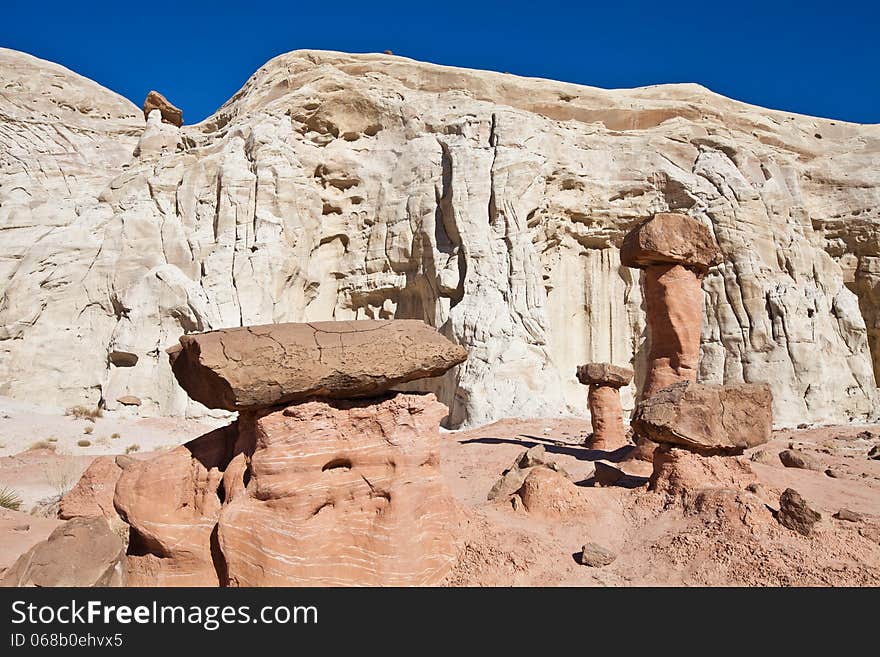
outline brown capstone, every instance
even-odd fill
[[[420,320],[350,321],[275,324],[226,329],[181,336],[179,345],[168,350],[174,376],[191,398],[209,407],[234,411],[262,409],[315,398],[338,399],[380,396],[401,383],[439,375],[467,359],[466,351]]]
[[[145,120],[148,119],[150,112],[154,110],[159,110],[164,123],[170,124],[179,127],[183,124],[182,115],[182,110],[170,103],[162,94],[152,89],[148,94],[144,102],[143,109]]]

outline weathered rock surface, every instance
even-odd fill
[[[794,449],[788,449],[779,453],[778,457],[782,464],[786,467],[819,471],[823,469],[821,463],[814,457],[800,450]]]
[[[664,389],[638,405],[631,424],[635,431],[655,442],[674,445],[705,453],[740,453],[745,449],[766,443],[770,438],[772,426],[772,397],[769,386],[762,384],[743,384],[727,386],[709,385],[682,382]]]
[[[620,259],[622,265],[635,268],[645,268],[655,265],[684,265],[694,269],[703,275],[713,266],[720,264],[723,258],[713,235],[709,228],[698,220],[685,214],[673,213],[657,213],[627,234],[621,246]]]
[[[123,541],[111,529],[103,517],[89,517],[70,520],[53,531],[46,540],[36,545],[23,555],[4,573],[0,586],[11,587],[33,586],[44,587],[96,587],[120,586],[122,582],[120,564],[124,556]]]
[[[738,457],[724,456],[705,456],[668,444],[661,444],[655,451],[653,463],[653,472],[649,481],[649,489],[665,496],[668,502],[675,502],[690,506],[694,505],[701,493],[707,490],[724,489],[743,490],[753,482],[755,478],[748,461]]]
[[[632,381],[634,373],[632,368],[628,367],[615,365],[608,363],[589,363],[577,367],[576,375],[579,382],[584,385],[599,385],[617,387],[622,387],[627,385]]]
[[[560,472],[563,476],[568,477],[567,473],[552,459],[547,456],[544,446],[539,444],[532,447],[522,452],[510,466],[504,470],[487,495],[487,500],[505,499],[518,492],[533,468],[543,467]]]
[[[155,90],[151,90],[148,94],[143,105],[143,110],[145,121],[153,110],[159,110],[163,122],[179,127],[183,124],[182,111],[171,103],[161,94]]]
[[[641,272],[621,267],[619,247],[625,234],[643,218],[659,212],[687,213],[711,228],[725,260],[701,281],[705,319],[697,378],[706,383],[770,382],[778,423],[837,422],[876,414],[880,347],[880,126],[862,126],[752,107],[689,84],[609,91],[557,82],[430,65],[392,56],[302,51],[279,56],[261,67],[234,98],[199,125],[144,125],[141,108],[61,67],[11,50],[0,50],[0,223],[5,241],[0,268],[0,393],[57,404],[114,407],[128,393],[142,399],[141,414],[205,413],[176,385],[164,352],[182,333],[273,322],[421,318],[470,352],[467,363],[428,385],[451,409],[449,425],[473,425],[501,417],[586,413],[572,364],[597,361],[645,363],[647,355]],[[641,380],[621,390],[624,408],[630,409]]]
[[[863,516],[856,512],[852,511],[848,509],[841,509],[835,513],[833,517],[839,520],[856,523],[863,521]]]
[[[381,399],[311,401],[281,409],[242,414],[237,422],[148,461],[127,464],[117,487],[116,506],[133,529],[126,565],[129,585],[191,586],[428,585],[440,582],[455,560],[454,528],[457,510],[440,476],[438,452],[439,422],[448,410],[431,394],[395,394]]]
[[[112,528],[119,526],[120,520],[113,503],[116,484],[122,472],[114,456],[102,456],[95,459],[88,467],[73,488],[62,497],[59,507],[58,517],[67,520],[79,517],[103,517]]]
[[[643,289],[650,346],[648,353],[645,377],[639,399],[648,399],[661,390],[682,381],[697,382],[701,352],[700,348],[703,319],[703,305],[701,301],[701,279],[699,274],[684,265],[655,265],[643,271]]]
[[[567,477],[561,473],[546,467],[535,467],[530,470],[525,478],[521,487],[517,492],[521,499],[525,508],[528,512],[551,518],[562,518],[587,512],[590,507],[581,490]]]
[[[588,394],[588,403],[593,431],[593,435],[590,445],[592,449],[609,450],[615,450],[627,444],[626,435],[623,420],[623,414],[619,391],[617,387],[604,385],[591,385]]]
[[[583,545],[579,558],[580,564],[592,567],[602,567],[610,564],[616,560],[616,555],[606,548],[596,543],[591,542]]]
[[[225,582],[225,574],[216,534],[216,528],[222,503],[218,490],[223,480],[224,473],[234,455],[239,454],[237,423],[204,435],[179,447],[148,460],[117,459],[123,469],[116,487],[114,505],[122,518],[130,527],[130,536],[125,568],[125,579],[128,586],[217,586]]]
[[[425,377],[438,376],[466,359],[466,352],[420,320],[360,320],[339,322],[289,323],[220,330],[180,337],[180,348],[173,348],[169,353],[175,377],[190,397],[211,408],[230,410],[253,410],[313,398],[345,398],[378,396],[397,385]]]
[[[577,378],[583,385],[589,385],[588,400],[593,431],[591,447],[595,449],[615,449],[627,444],[623,420],[623,414],[619,388],[630,383],[634,374],[631,368],[605,363],[588,363],[577,368]]]
[[[4,576],[5,572],[17,561],[19,557],[37,544],[45,540],[63,522],[55,518],[44,518],[13,510],[0,507],[0,580]]]
[[[811,508],[795,489],[787,488],[780,497],[780,506],[776,519],[784,526],[805,536],[809,536],[812,532],[814,526],[821,518],[821,514]]]

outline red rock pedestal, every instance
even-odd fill
[[[238,421],[148,461],[126,461],[116,491],[115,505],[132,530],[125,575],[128,586],[332,586],[355,585],[412,586],[438,584],[451,568],[456,555],[454,532],[458,512],[439,471],[439,423],[448,411],[432,394],[391,393],[385,397],[359,400],[314,400],[291,406],[241,414]]]
[[[578,380],[585,385],[589,385],[588,400],[593,430],[593,436],[590,445],[591,449],[614,450],[627,445],[623,421],[623,416],[619,388],[626,385],[632,380],[633,372],[630,368],[612,365],[607,363],[591,363],[577,368]]]
[[[644,287],[647,325],[650,338],[650,347],[647,372],[639,399],[648,399],[658,391],[681,381],[696,382],[700,355],[700,342],[703,310],[702,275],[696,271],[681,265],[651,265],[644,270]]]
[[[250,461],[248,484],[238,481],[232,500],[227,497],[219,518],[219,545],[225,559],[229,586],[425,586],[439,583],[451,568],[456,554],[454,542],[455,505],[441,477],[439,465],[439,423],[448,411],[432,394],[397,394],[380,401],[314,401],[259,414],[243,422],[242,434],[252,434],[256,449]]]

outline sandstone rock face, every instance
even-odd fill
[[[14,51],[0,50],[0,76],[7,93],[0,100],[0,220],[5,242],[0,267],[0,393],[58,404],[114,407],[128,394],[141,398],[140,414],[199,414],[206,410],[177,387],[164,352],[182,333],[277,322],[370,319],[422,319],[470,351],[469,361],[437,381],[422,383],[451,408],[449,425],[473,425],[502,417],[586,413],[572,363],[634,361],[642,372],[647,356],[641,271],[620,266],[623,235],[644,218],[663,211],[690,215],[711,228],[724,258],[701,282],[704,321],[697,378],[704,383],[771,382],[776,421],[793,424],[866,418],[878,409],[875,373],[880,371],[880,129],[766,110],[731,101],[696,85],[669,85],[616,91],[424,64],[393,56],[304,51],[285,54],[264,65],[228,103],[199,125],[144,124],[140,108],[65,69]],[[630,409],[643,380],[622,389],[623,408]]]
[[[90,464],[74,487],[62,497],[59,507],[58,517],[67,520],[79,517],[103,517],[112,528],[119,525],[120,520],[113,503],[116,484],[123,470],[118,466],[114,457],[110,456],[102,456],[97,458]]]
[[[683,382],[662,390],[650,398],[640,403],[633,418],[632,425],[635,431],[655,442],[685,447],[696,452],[711,453],[738,453],[745,449],[765,443],[769,440],[772,427],[772,396],[769,386],[762,384],[745,384],[726,386],[695,384]]]
[[[646,400],[662,389],[682,381],[696,382],[700,358],[700,341],[703,318],[703,306],[701,302],[700,277],[694,270],[682,265],[656,265],[648,268],[644,273],[643,280],[647,321],[650,344],[646,374],[640,397]]]
[[[440,375],[466,359],[467,352],[419,320],[361,320],[344,322],[289,323],[221,330],[180,337],[180,348],[170,352],[173,371],[178,381],[192,398],[211,408],[233,410],[252,410],[317,397],[344,398],[378,396],[396,385],[421,378]]]
[[[0,586],[13,587],[31,586],[46,587],[96,587],[120,586],[122,581],[119,565],[124,555],[123,542],[111,529],[103,517],[74,518],[53,531],[46,541],[39,543],[24,554],[4,573]]]
[[[125,567],[125,580],[128,586],[217,586],[226,581],[216,533],[216,528],[222,503],[218,492],[225,470],[236,453],[238,432],[235,424],[211,432],[172,450],[145,461],[126,459],[119,462],[123,470],[116,487],[114,505],[122,518],[130,527],[129,544]]]
[[[443,580],[456,556],[453,527],[457,521],[456,507],[439,474],[439,422],[448,410],[431,394],[398,393],[381,399],[310,401],[280,409],[242,414],[237,422],[148,461],[126,463],[117,488],[115,504],[132,529],[125,576],[130,586],[184,586],[431,585]]]
[[[454,540],[455,505],[442,480],[439,468],[439,422],[448,410],[431,395],[399,394],[380,402],[320,401],[309,402],[256,417],[243,433],[253,432],[256,448],[251,461],[249,483],[239,485],[233,498],[227,498],[220,516],[219,541],[226,563],[230,586],[430,585],[439,583],[452,566],[456,555]]]
[[[611,450],[619,448],[627,444],[623,420],[623,415],[619,390],[614,386],[591,385],[588,394],[588,404],[591,415],[593,434],[591,445],[592,449]]]
[[[167,100],[163,95],[153,89],[148,94],[144,102],[143,107],[144,118],[147,119],[152,111],[159,110],[163,122],[179,127],[182,125],[182,111]]]

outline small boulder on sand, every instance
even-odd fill
[[[780,506],[777,518],[780,524],[805,536],[809,536],[812,532],[814,525],[821,519],[821,515],[810,507],[797,491],[788,487],[780,497]]]
[[[596,543],[590,542],[583,546],[579,560],[582,565],[593,567],[602,567],[610,564],[616,559],[616,555],[606,548]]]

